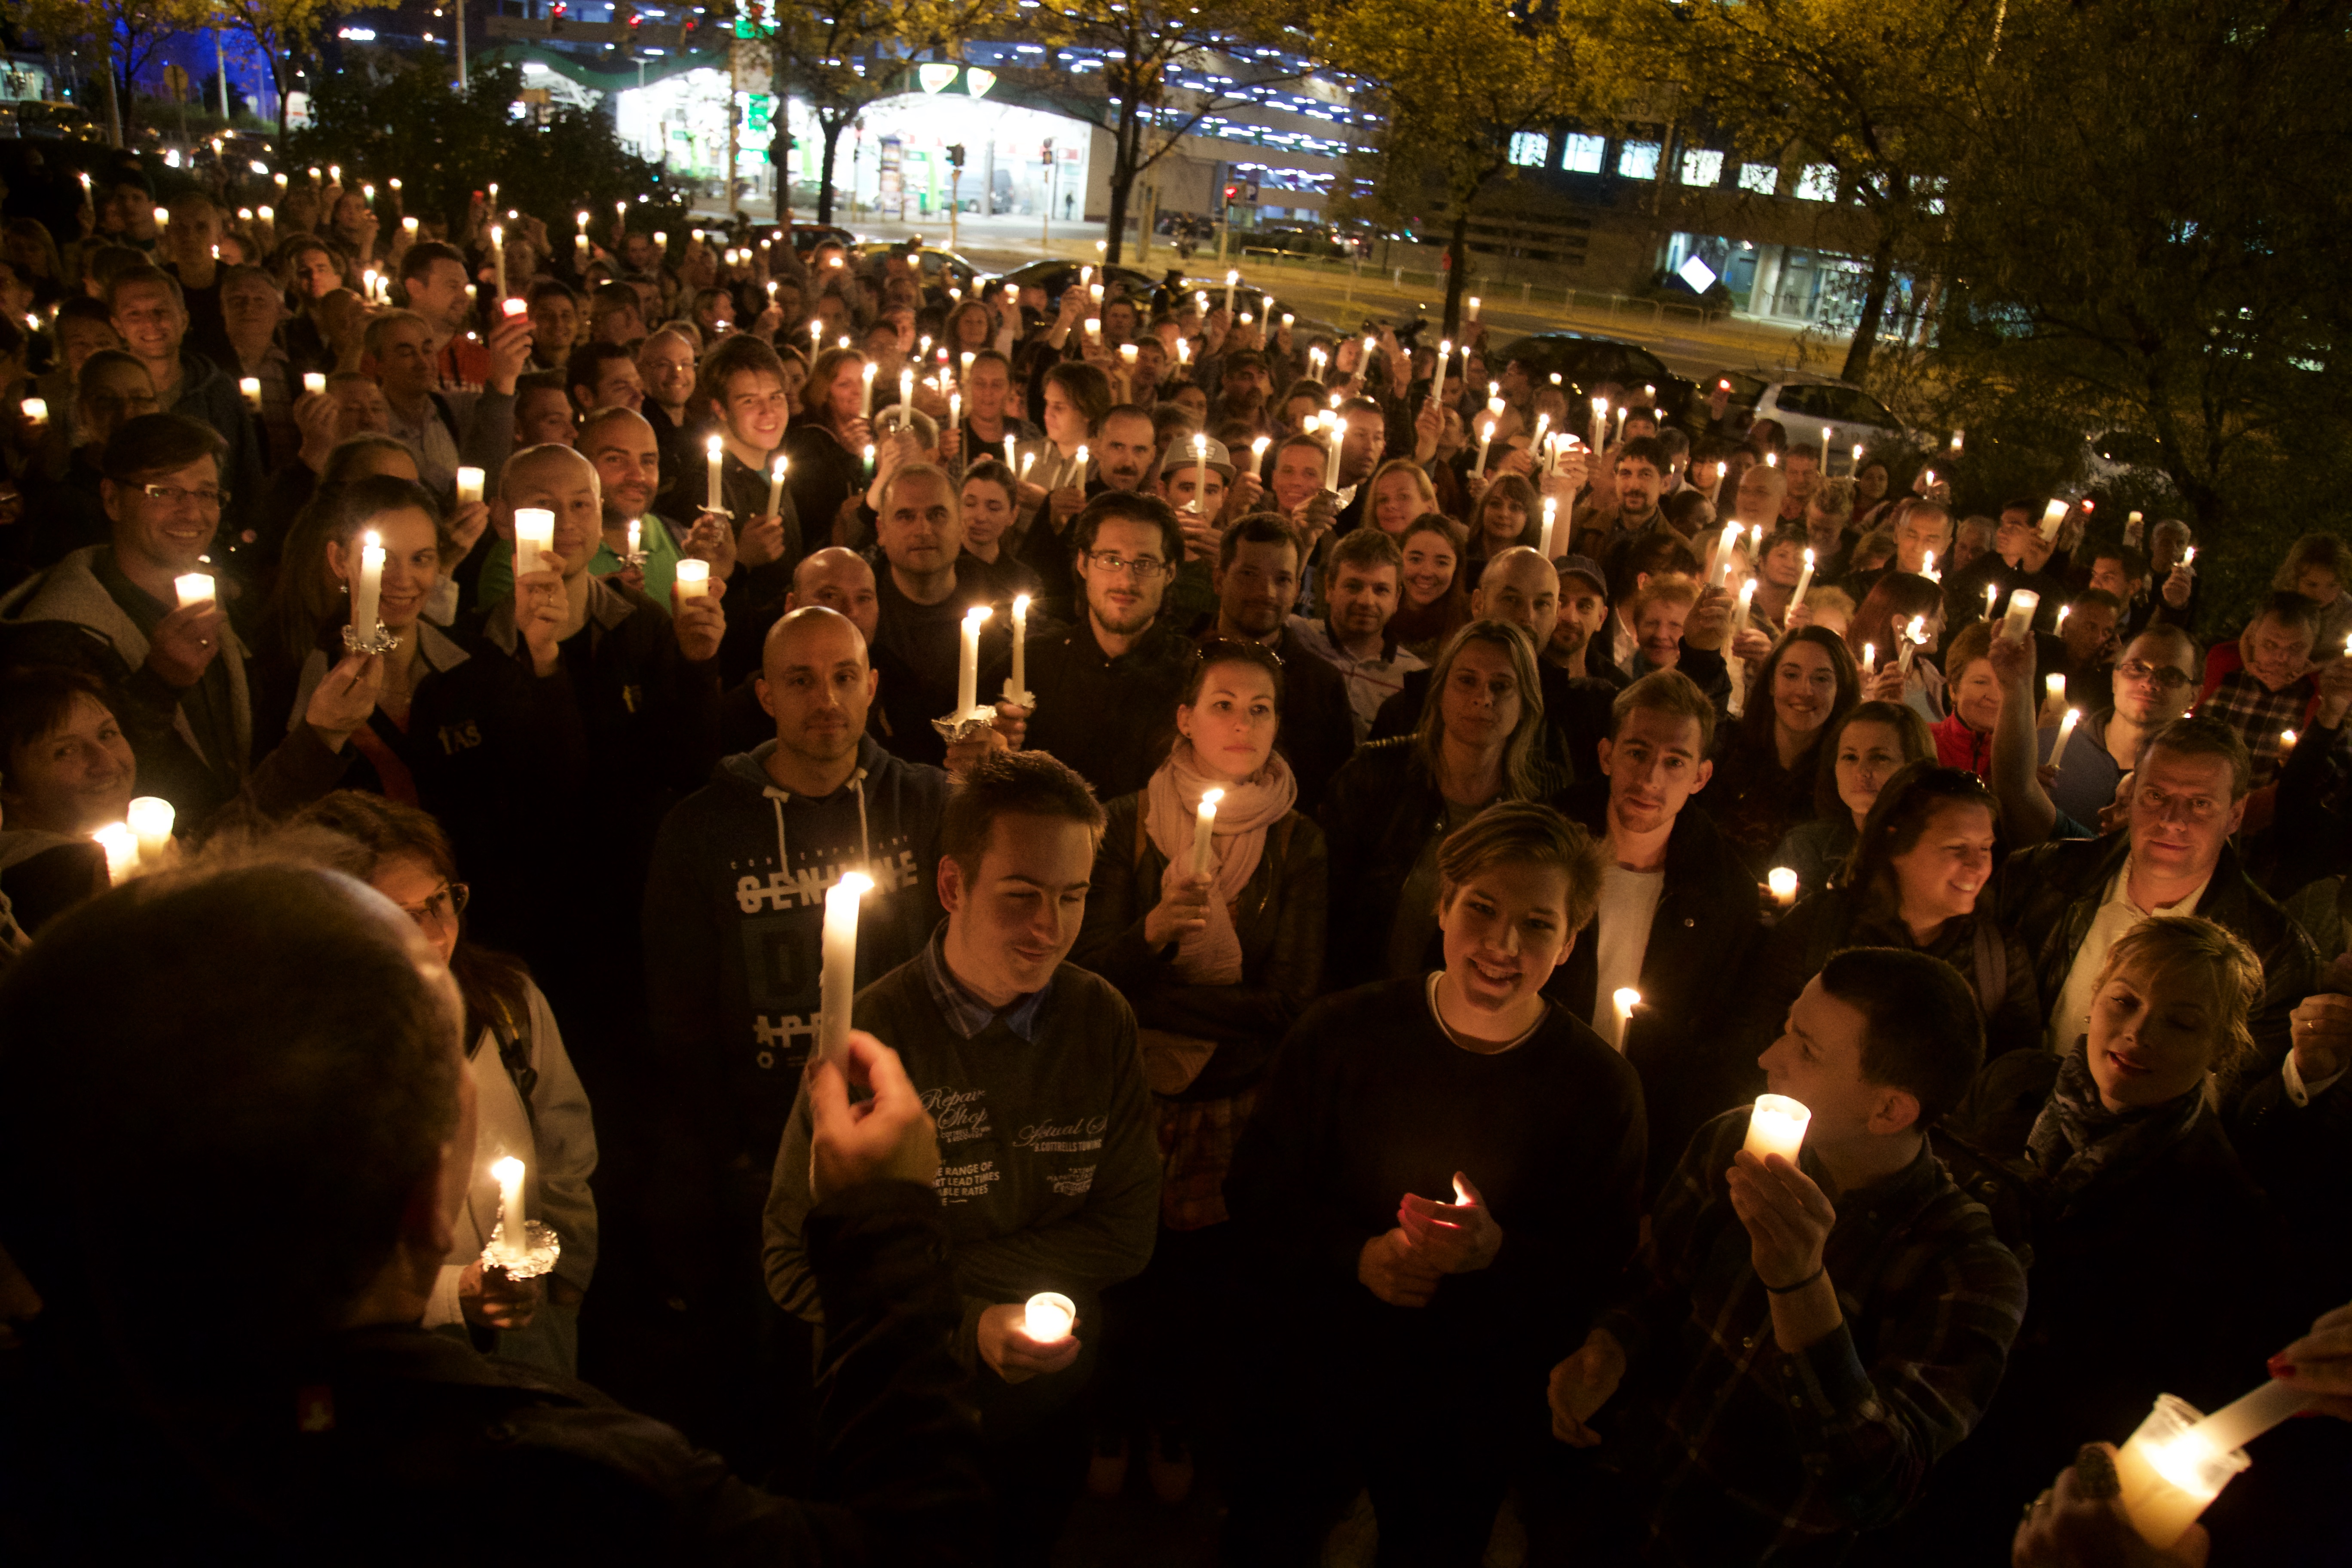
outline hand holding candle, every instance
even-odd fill
[[[207,573],[190,573],[174,577],[174,589],[178,608],[185,608],[193,605],[215,603],[217,595],[215,579]]]
[[[522,578],[548,569],[541,557],[551,552],[555,516],[550,509],[524,508],[514,512],[514,578],[519,586]]]
[[[1211,789],[1203,793],[1196,812],[1195,832],[1192,849],[1192,874],[1198,878],[1211,875],[1213,864],[1213,829],[1218,805],[1224,793],[1220,789]]]
[[[1775,1152],[1794,1163],[1798,1157],[1810,1120],[1811,1110],[1798,1100],[1783,1096],[1769,1093],[1757,1098],[1743,1149],[1761,1160]]]
[[[371,639],[377,625],[382,583],[387,555],[380,534],[373,529],[362,533],[356,576],[351,590],[352,614],[351,626],[354,635],[363,641]]]
[[[1783,910],[1792,907],[1797,899],[1800,886],[1798,873],[1792,868],[1782,867],[1771,868],[1768,875],[1768,888],[1776,906]]]

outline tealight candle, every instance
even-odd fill
[[[240,394],[250,410],[259,411],[262,405],[262,383],[258,377],[241,377],[237,384]]]
[[[514,511],[514,576],[518,585],[522,578],[548,568],[541,558],[543,553],[551,552],[555,514],[550,509],[524,508]]]
[[[326,389],[326,375],[322,373],[312,372],[303,374],[303,390],[306,395],[316,395],[324,393]],[[461,474],[468,470],[460,469]],[[478,494],[474,499],[479,499]]]
[[[461,466],[456,469],[456,500],[459,506],[478,503],[484,498],[487,473],[479,467]]]
[[[1224,792],[1220,788],[1204,791],[1197,808],[1192,855],[1192,875],[1207,877],[1212,869],[1213,828],[1218,805]]]
[[[875,886],[871,879],[862,873],[848,872],[826,892],[821,935],[820,1012],[816,1059],[838,1061],[851,1023],[856,985],[856,956],[860,899]]]
[[[2039,595],[2035,591],[2021,588],[2013,591],[2011,595],[2000,632],[2002,640],[2013,641],[2021,639],[2029,634],[2033,617],[2038,608]]]
[[[706,597],[708,593],[710,569],[709,562],[687,557],[677,563],[674,579],[677,595],[680,599]]]
[[[1768,874],[1768,887],[1776,904],[1783,910],[1791,907],[1795,901],[1799,891],[1799,876],[1793,868],[1780,867],[1771,868]]]
[[[2163,1551],[2175,1545],[2231,1479],[2252,1463],[2242,1452],[2219,1447],[2199,1432],[2199,1412],[2169,1394],[2159,1395],[2155,1405],[2116,1458],[2121,1489],[2118,1503],[2143,1540]]]
[[[20,405],[23,416],[35,426],[45,425],[48,418],[48,410],[45,398],[30,397],[23,400]]]
[[[1784,1096],[1768,1093],[1756,1099],[1743,1148],[1761,1160],[1777,1152],[1794,1164],[1798,1157],[1810,1120],[1811,1110],[1799,1101]]]
[[[175,812],[171,803],[160,797],[144,796],[132,798],[128,805],[126,825],[135,838],[140,862],[160,865],[172,844]]]
[[[195,604],[211,604],[216,601],[217,588],[215,580],[210,574],[192,573],[174,577],[174,587],[178,608],[185,608]]]
[[[1041,1344],[1055,1344],[1069,1337],[1075,1322],[1076,1306],[1070,1299],[1058,1293],[1044,1292],[1030,1297],[1025,1307],[1024,1331],[1029,1340]]]

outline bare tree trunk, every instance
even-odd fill
[[[829,226],[833,223],[834,182],[839,136],[846,125],[846,121],[837,121],[819,109],[818,117],[823,141],[822,167],[817,196],[816,222],[821,226]]]
[[[1470,205],[1467,199],[1458,198],[1447,246],[1448,271],[1443,332],[1449,340],[1456,335],[1461,318],[1462,302],[1465,290],[1466,237],[1470,216]]]
[[[1846,381],[1860,384],[1867,374],[1874,354],[1892,278],[1894,247],[1892,238],[1883,238],[1874,251],[1860,314],[1841,375]]]
[[[1133,82],[1126,82],[1121,95],[1120,118],[1114,131],[1114,162],[1109,182],[1105,260],[1115,264],[1122,259],[1125,224],[1132,186],[1137,177],[1136,158],[1139,139]]]

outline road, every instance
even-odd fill
[[[1560,291],[1545,295],[1501,284],[1482,301],[1482,316],[1501,343],[1531,332],[1572,330],[1627,339],[1647,348],[1677,373],[1699,382],[1726,368],[1782,367],[1833,374],[1847,351],[1844,337],[1728,315],[1702,322],[1695,310],[1658,308],[1649,301],[1582,293],[1572,307]],[[1351,331],[1365,320],[1402,322],[1443,312],[1442,279],[1426,272],[1406,272],[1402,279],[1368,268],[1360,275],[1324,264],[1285,262],[1253,257],[1235,261],[1246,282],[1270,290],[1297,313],[1332,321]],[[1083,260],[1097,256],[1103,225],[1054,223],[1049,239],[1042,237],[1036,217],[964,216],[958,221],[955,249],[982,272],[1003,271],[1047,254]],[[919,237],[942,247],[950,240],[944,217],[913,225],[861,216],[841,225],[877,239]],[[1223,270],[1211,248],[1182,263],[1189,276],[1222,279]],[[1172,248],[1156,243],[1148,260],[1128,262],[1155,273],[1178,263]]]

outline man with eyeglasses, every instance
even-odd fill
[[[2249,1024],[2269,1069],[2278,1069],[2290,1047],[2290,1014],[2314,989],[2315,952],[2309,941],[2283,910],[2248,878],[2231,840],[2243,821],[2252,764],[2244,744],[2228,725],[2210,718],[2181,718],[2165,724],[2144,742],[2132,773],[2125,826],[2103,837],[2049,842],[2011,855],[1995,884],[1998,922],[2019,934],[2032,954],[2046,1014],[2045,1047],[2064,1055],[2084,1033],[2097,979],[2114,942],[2144,919],[2194,915],[2218,923],[2245,939],[2263,963],[2264,993]],[[2290,1076],[2287,1092],[2300,1103],[2305,1086]]]
[[[2193,641],[2177,627],[2160,625],[2148,627],[2128,644],[2111,673],[2111,704],[2098,711],[2090,710],[2096,693],[2070,683],[2070,705],[2085,713],[2063,756],[2057,777],[2046,786],[2051,800],[2063,816],[2090,832],[2115,801],[2116,788],[2152,734],[2188,711],[2195,691],[2198,651]],[[2037,731],[2039,759],[2045,763],[2055,742],[2055,729]],[[2024,697],[2025,711],[2032,712],[2034,698]]]
[[[2252,757],[2257,788],[2274,780],[2289,749],[2284,733],[2307,730],[2320,702],[2319,682],[2312,661],[2319,622],[2313,602],[2290,589],[2267,595],[2232,649],[2223,649],[2208,672],[2196,710],[2229,724],[2245,742]]]
[[[215,595],[182,605],[174,579],[210,571],[206,563],[227,500],[219,478],[226,444],[214,428],[177,415],[148,414],[125,421],[104,448],[100,495],[112,527],[110,542],[81,547],[0,602],[0,618],[20,623],[70,622],[88,629],[111,649],[112,658],[86,659],[121,699],[113,706],[133,744],[142,789],[170,801],[184,819],[201,818],[236,794],[248,772],[253,730],[243,650]]]
[[[1160,616],[1163,594],[1184,549],[1183,531],[1173,509],[1158,498],[1112,490],[1091,500],[1073,520],[1069,537],[1085,608],[1079,626],[1032,631],[1026,646],[1024,678],[1035,706],[1026,710],[1000,702],[998,726],[1015,747],[1045,751],[1077,772],[1105,801],[1143,789],[1172,732],[1176,707],[1199,653],[1190,639]],[[994,698],[1010,674],[1009,654],[984,668],[979,689],[983,699]]]

